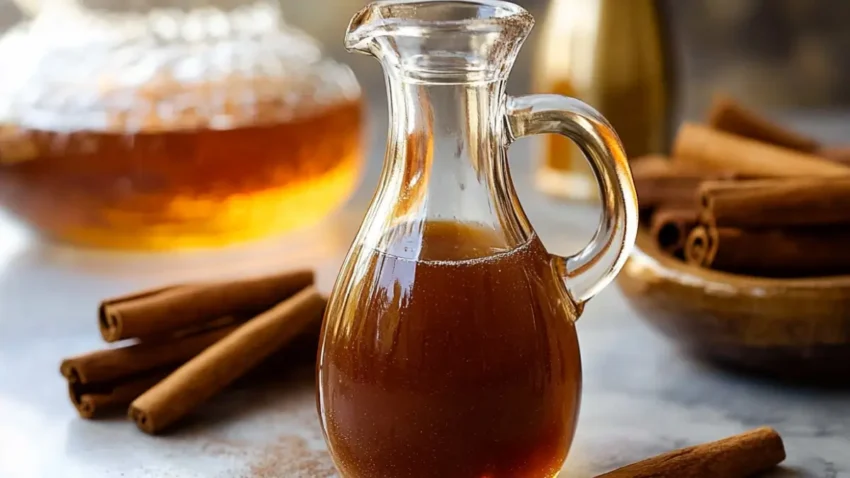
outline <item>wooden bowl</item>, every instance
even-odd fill
[[[850,276],[797,279],[772,279],[723,273],[688,265],[661,252],[648,234],[642,231],[638,234],[637,246],[617,279],[619,286],[633,306],[643,318],[692,353],[738,370],[760,373],[780,378],[827,383],[850,384]]]

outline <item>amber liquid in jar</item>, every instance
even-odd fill
[[[352,267],[352,274],[358,275],[350,294],[327,310],[323,343],[324,360],[320,365],[320,413],[334,459],[344,477],[356,478],[424,477],[445,478],[537,478],[557,476],[572,441],[579,405],[581,370],[573,308],[541,242],[535,237],[518,247],[507,248],[496,234],[480,227],[452,222],[429,222],[424,225],[418,260],[404,259],[390,252],[370,251],[364,267]]]
[[[314,222],[342,203],[356,186],[361,160],[361,101],[343,101],[287,120],[240,125],[231,129],[160,130],[130,134],[119,131],[82,131],[70,133],[18,128],[0,135],[0,203],[11,212],[50,237],[82,245],[113,248],[156,249],[210,247],[259,238]]]

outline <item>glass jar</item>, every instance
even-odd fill
[[[0,71],[15,71],[0,82],[0,206],[50,238],[88,246],[140,249],[170,249],[218,246],[267,236],[318,221],[344,202],[355,187],[361,167],[362,94],[353,73],[345,66],[325,58],[313,39],[283,22],[275,1],[170,1],[168,7],[149,8],[146,1],[107,7],[68,0],[54,0],[43,6],[31,22],[17,27],[0,40]]]

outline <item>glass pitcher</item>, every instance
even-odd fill
[[[557,95],[505,96],[505,82],[518,51],[534,21],[520,6],[501,1],[394,1],[369,4],[353,18],[346,36],[347,49],[376,56],[383,65],[389,90],[390,130],[381,183],[337,280],[325,315],[318,368],[318,407],[325,437],[341,475],[360,478],[429,477],[549,477],[557,475],[572,441],[580,399],[581,365],[574,323],[587,301],[612,280],[633,245],[637,228],[636,197],[621,143],[609,124],[590,107],[574,99]],[[545,250],[522,210],[512,184],[505,149],[516,138],[539,133],[559,133],[577,142],[591,161],[601,189],[603,217],[592,242],[573,257],[552,256]]]

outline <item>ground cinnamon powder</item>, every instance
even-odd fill
[[[333,463],[327,451],[311,449],[305,440],[297,437],[287,436],[268,446],[262,453],[263,459],[250,467],[250,474],[244,478],[325,478],[337,476]]]

